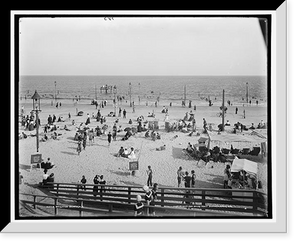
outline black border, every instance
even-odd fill
[[[96,17],[103,18],[108,16],[115,17],[126,17],[130,18],[139,17],[166,17],[164,18],[173,17],[209,17],[234,17],[247,18],[252,17],[266,19],[267,21],[266,40],[268,45],[267,48],[267,87],[268,85],[267,94],[268,95],[267,102],[267,115],[268,123],[271,123],[271,22],[271,15],[266,14],[246,15],[228,15],[224,14],[216,15],[195,15],[179,14],[181,15],[173,14],[157,14],[153,15],[147,14],[130,14],[126,15],[122,14],[112,14],[107,15],[101,14],[69,14],[18,14],[14,16],[15,26],[15,47],[14,45],[15,52],[14,56],[15,62],[15,74],[14,72],[15,79],[14,83],[15,89],[15,118],[18,119],[19,105],[18,99],[19,89],[19,33],[19,22],[20,18],[62,18],[85,17]],[[216,216],[210,217],[170,217],[172,216],[135,218],[134,219],[213,219],[273,219],[272,192],[272,167],[271,142],[272,144],[271,135],[271,124],[269,124],[268,127],[268,210],[269,212],[268,217],[255,217],[247,216],[237,217],[233,216],[229,217],[220,217]],[[16,200],[15,209],[15,220],[55,220],[62,219],[66,220],[81,219],[99,219],[104,220],[133,219],[132,216],[96,217],[65,217],[61,216],[49,217],[19,217],[19,190],[18,175],[19,165],[18,161],[19,159],[18,152],[15,151],[15,202]],[[19,150],[18,136],[15,136],[15,150]],[[15,119],[15,134],[18,132],[18,121]],[[227,8],[223,8],[222,10],[237,10],[234,8],[227,9],[230,5],[226,4]],[[264,8],[255,9],[251,8],[249,10],[264,10]],[[276,1],[271,1],[271,3],[276,3]],[[246,8],[240,10],[248,10],[246,6]],[[237,9],[238,5],[236,5]]]

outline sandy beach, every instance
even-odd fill
[[[217,126],[223,120],[218,116],[220,105],[208,106],[202,105],[192,108],[177,106],[170,107],[167,103],[161,103],[156,107],[152,104],[145,105],[145,101],[135,107],[135,111],[124,102],[120,107],[127,110],[127,117],[107,117],[108,113],[114,110],[111,101],[105,108],[101,108],[101,114],[106,117],[106,122],[111,132],[114,121],[119,118],[118,126],[123,129],[130,126],[137,126],[137,117],[143,115],[147,121],[154,119],[146,116],[154,111],[159,126],[160,140],[154,141],[144,136],[145,132],[137,133],[124,142],[120,140],[125,134],[124,130],[117,134],[117,139],[108,146],[107,135],[96,136],[91,146],[88,140],[86,148],[79,156],[76,150],[78,142],[73,139],[80,124],[85,122],[88,114],[96,114],[98,110],[92,105],[90,100],[82,100],[75,104],[72,100],[60,100],[62,106],[57,108],[48,100],[41,100],[41,111],[39,115],[41,122],[39,130],[41,139],[44,131],[43,127],[47,122],[47,117],[54,114],[58,117],[62,117],[65,122],[57,122],[59,136],[57,140],[49,139],[45,142],[41,142],[39,151],[45,161],[49,156],[56,167],[49,171],[55,173],[55,182],[66,182],[71,183],[79,181],[84,174],[88,183],[92,183],[95,175],[103,175],[108,185],[145,185],[147,180],[146,168],[151,165],[153,172],[153,181],[162,186],[177,187],[176,172],[179,166],[190,173],[194,169],[197,177],[196,188],[223,188],[223,180],[224,163],[209,162],[206,166],[202,160],[198,161],[184,154],[182,149],[187,147],[188,143],[196,144],[202,134],[202,123],[204,117],[208,123],[213,123],[213,128],[217,130]],[[19,122],[19,133],[24,132],[29,138],[19,140],[19,170],[24,177],[21,192],[37,192],[31,187],[41,182],[43,171],[35,168],[30,173],[30,156],[36,153],[36,137],[30,135],[35,135],[36,131],[25,131]],[[235,114],[235,106],[228,106],[225,122],[229,119],[231,126],[226,127],[224,134],[232,131],[234,123],[239,122],[250,128],[252,122],[256,125],[262,120],[267,121],[266,106],[239,106],[239,112]],[[186,113],[192,110],[195,115],[197,129],[201,134],[189,136],[185,133],[177,131],[171,132],[165,132],[165,114],[160,112],[165,105],[169,110],[169,121],[182,119]],[[133,176],[129,170],[129,159],[115,156],[121,146],[125,148],[133,147],[136,151],[137,158],[139,162],[139,169]],[[263,192],[267,189],[267,159],[259,157],[254,160],[258,162],[258,180],[262,180]],[[20,109],[24,105],[25,115],[30,113],[32,106],[32,100],[20,100]],[[88,126],[93,129],[101,123],[92,118]],[[162,151],[155,150],[162,145],[166,145],[166,149]],[[83,116],[77,116],[76,111],[84,111]],[[246,112],[246,119],[242,118],[244,108]],[[128,124],[129,118],[133,121],[132,125]],[[70,131],[63,130],[65,124]],[[67,119],[70,112],[71,120]],[[72,120],[76,122],[72,126]],[[46,134],[50,136],[51,132]]]

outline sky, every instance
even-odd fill
[[[257,18],[247,18],[215,17],[211,18],[195,17],[116,17],[112,21],[102,18],[47,18],[22,18],[19,23],[20,32],[19,41],[20,75],[170,75],[177,76],[184,75],[188,76],[205,75],[267,75],[267,51]]]

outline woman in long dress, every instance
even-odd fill
[[[81,149],[82,151],[81,145],[81,141],[78,141],[77,145],[78,143],[77,148],[78,155],[80,155]]]

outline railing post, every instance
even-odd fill
[[[257,200],[258,196],[257,198],[257,192],[255,191],[252,192],[253,196],[253,210],[256,211],[257,211],[258,207],[258,198]],[[253,213],[254,216],[256,213]]]
[[[56,193],[58,196],[59,192],[59,184],[57,182],[56,187],[57,185],[56,189],[57,189]]]
[[[33,208],[36,209],[37,208],[36,203],[36,196],[34,194],[33,199],[33,203],[34,201]]]
[[[128,202],[130,205],[131,201],[131,187],[128,187]]]
[[[202,200],[205,200],[206,198],[206,191],[204,190],[202,190]],[[202,201],[202,206],[205,206],[206,205],[205,201]],[[202,210],[205,210],[205,208],[202,208]]]
[[[83,206],[83,202],[84,201],[80,200],[80,204],[79,215],[81,218],[83,215],[83,210],[82,212]]]
[[[109,204],[109,213],[112,213],[113,209],[113,205],[111,204]]]
[[[56,217],[58,211],[57,210],[57,198],[54,198],[54,213]]]
[[[77,200],[79,196],[79,185],[77,185]]]
[[[103,191],[103,185],[102,184],[99,186],[100,190],[99,188],[100,197],[100,201],[102,201],[102,197],[103,193],[102,195]]]
[[[164,188],[161,188],[161,204],[162,202],[161,207],[164,207]]]

